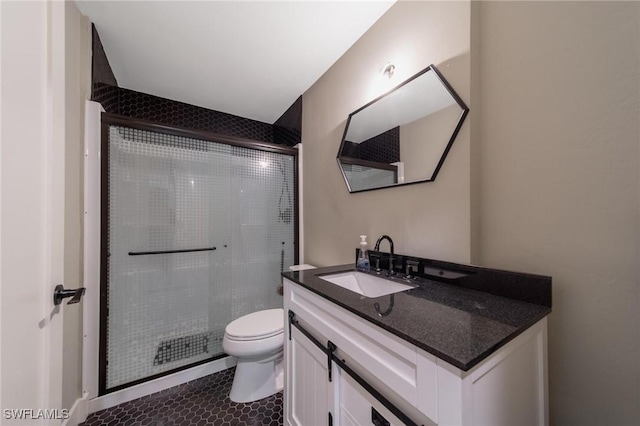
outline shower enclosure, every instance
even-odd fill
[[[102,211],[100,358],[100,395],[223,356],[222,339],[226,325],[234,319],[251,312],[282,306],[280,272],[297,261],[296,149],[287,147],[170,128],[103,113],[102,136]]]

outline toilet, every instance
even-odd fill
[[[277,308],[251,313],[238,318],[226,326],[223,341],[223,348],[226,353],[237,358],[237,363],[232,386],[229,396],[232,401],[240,403],[252,402],[273,395],[283,389],[284,375],[283,361],[284,339],[284,312],[283,308]],[[300,271],[317,268],[311,264],[289,266],[290,271]]]
[[[223,340],[223,348],[226,353],[237,358],[237,364],[233,382],[229,397],[232,401],[243,403],[255,401],[277,393],[283,389],[283,358],[284,336],[284,312],[282,308],[258,311],[241,317],[227,325]]]

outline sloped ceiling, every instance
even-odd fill
[[[272,123],[378,20],[394,2],[388,1],[225,1],[138,1],[77,1],[78,7],[95,24],[111,66],[120,86],[126,88],[260,121]]]

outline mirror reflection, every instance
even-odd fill
[[[389,92],[350,114],[339,151],[337,159],[350,192],[357,192],[419,182],[434,181],[468,112],[468,108],[443,78],[434,66],[431,65]]]

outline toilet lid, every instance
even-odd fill
[[[225,330],[227,337],[238,340],[252,340],[270,337],[282,333],[284,328],[284,312],[282,308],[274,309],[264,310],[245,315],[235,320],[228,324]]]

